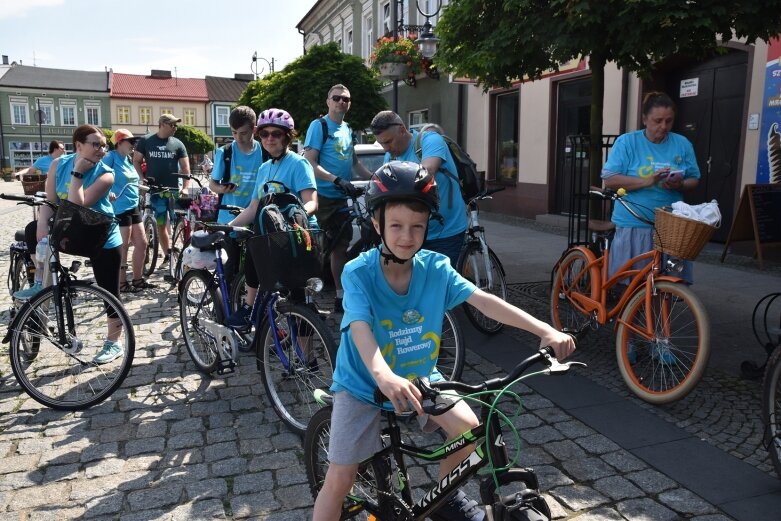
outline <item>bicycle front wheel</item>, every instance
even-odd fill
[[[212,373],[217,369],[219,362],[219,356],[218,351],[222,345],[223,316],[221,292],[214,282],[212,274],[205,270],[190,270],[181,281],[179,288],[180,323],[183,338],[190,357],[195,364],[198,370],[208,375]]]
[[[653,404],[663,404],[672,402],[684,397],[694,388],[704,373],[710,354],[709,332],[710,328],[706,311],[696,295],[684,284],[658,280],[655,284],[655,293],[647,300],[647,291],[643,287],[631,297],[620,315],[616,338],[616,352],[618,364],[624,381],[633,393],[643,400]],[[639,332],[651,332],[650,339]]]
[[[460,381],[465,361],[465,346],[460,326],[452,311],[447,311],[443,319],[442,332],[440,340],[438,358],[436,366],[440,373],[447,379],[453,381]]]
[[[507,291],[504,270],[498,258],[490,248],[484,251],[479,242],[470,242],[461,253],[457,265],[457,270],[463,277],[472,282],[482,290],[492,294],[507,302]],[[502,329],[503,323],[487,317],[474,307],[467,303],[463,303],[463,308],[470,322],[480,331],[486,334],[494,334]]]
[[[574,248],[566,254],[561,262],[555,274],[551,294],[551,313],[552,325],[560,331],[566,328],[577,331],[581,330],[590,319],[587,315],[582,314],[572,301],[571,294],[580,294],[591,298],[592,286],[599,278],[599,271],[596,266],[588,267],[590,260],[584,252]]]
[[[387,460],[372,460],[360,464],[353,487],[345,498],[340,519],[356,519],[363,520],[374,519],[362,507],[369,503],[376,512],[379,507],[378,500],[381,492],[386,498],[390,491],[390,467]],[[332,406],[318,409],[312,417],[306,430],[303,447],[304,451],[304,464],[312,495],[315,500],[322,488],[328,467],[328,448],[330,440],[330,430]]]
[[[21,311],[12,334],[10,352],[12,369],[19,383],[30,396],[43,405],[60,410],[80,410],[99,403],[109,397],[121,384],[129,372],[134,356],[135,342],[132,324],[121,302],[103,288],[80,281],[68,281],[62,287],[62,300],[57,302],[54,287],[50,287],[35,296]],[[109,331],[120,332],[115,348],[105,342]],[[61,313],[66,329],[62,332],[58,326]]]
[[[776,348],[768,360],[763,381],[763,389],[762,408],[763,422],[766,427],[766,445],[777,474],[781,479],[781,348]]]
[[[273,325],[266,319],[261,334],[255,336],[258,360],[262,361],[261,376],[267,395],[280,419],[292,430],[303,436],[310,418],[320,408],[313,396],[314,389],[327,389],[331,384],[337,347],[327,326],[316,312],[307,305],[277,301]]]
[[[151,215],[148,214],[144,216],[143,225],[147,241],[143,269],[143,275],[146,277],[150,277],[154,272],[157,264],[158,256],[158,233],[156,219]]]

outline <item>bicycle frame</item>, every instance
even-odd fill
[[[472,242],[479,242],[483,266],[481,271],[477,265],[478,260],[473,256],[470,260],[473,274],[484,273],[487,278],[487,283],[486,287],[490,288],[493,287],[493,273],[492,273],[488,247],[485,237],[484,229],[479,223],[477,197],[469,202],[469,225],[467,231],[467,241],[465,242],[464,249]]]

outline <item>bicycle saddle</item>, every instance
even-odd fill
[[[206,235],[194,234],[191,237],[191,242],[192,246],[201,250],[207,249],[223,239],[226,233],[222,231],[216,231]]]

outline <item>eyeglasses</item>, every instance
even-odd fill
[[[265,131],[265,130],[259,132],[259,137],[262,139],[266,139],[270,137],[274,138],[275,139],[280,139],[284,136],[284,132],[279,130],[269,131]]]
[[[331,98],[334,102],[339,102],[341,101],[345,103],[350,103],[352,99],[348,96],[333,95]]]
[[[171,128],[176,129],[178,128],[178,124],[176,123],[167,123]]]
[[[100,142],[91,141],[87,141],[84,143],[88,144],[92,145],[92,146],[96,151],[99,150],[108,151],[109,148],[108,145]]]

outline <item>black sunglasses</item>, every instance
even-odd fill
[[[347,96],[333,95],[332,94],[331,98],[334,102],[338,102],[342,101],[345,103],[349,103],[351,102],[351,98]]]

